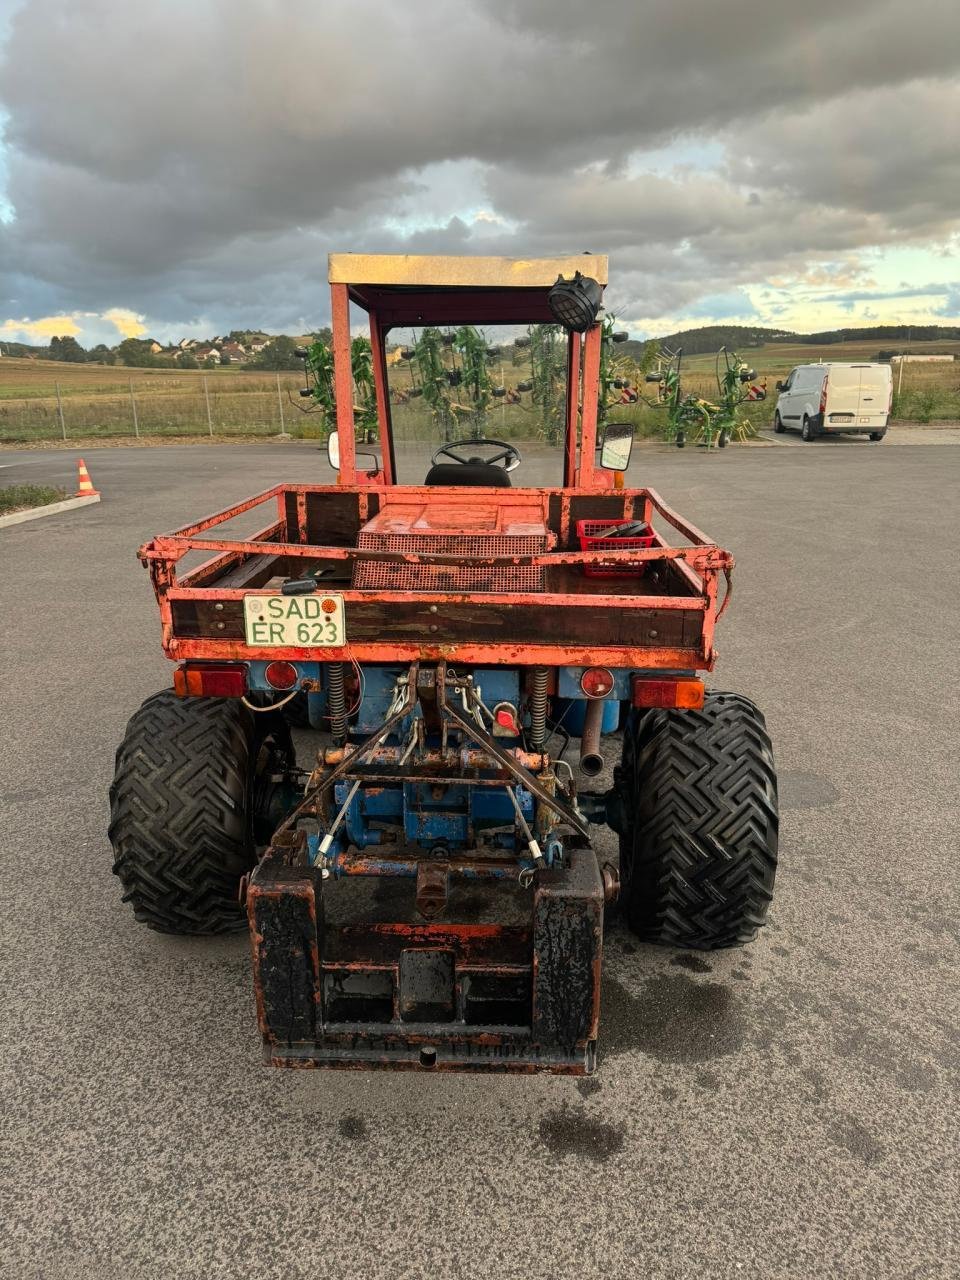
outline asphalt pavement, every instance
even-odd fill
[[[311,444],[83,450],[102,504],[0,531],[0,849],[3,858],[0,1047],[0,1276],[17,1280],[451,1277],[832,1278],[936,1280],[958,1274],[958,768],[956,646],[960,623],[957,559],[960,448],[876,445],[637,450],[629,481],[648,485],[737,555],[734,601],[718,632],[720,659],[711,683],[751,695],[767,713],[781,775],[781,865],[768,928],[745,950],[705,955],[642,947],[619,926],[607,934],[599,1070],[593,1079],[271,1071],[261,1065],[245,940],[163,938],[136,925],[111,872],[106,827],[113,754],[131,711],[170,678],[148,577],[134,556],[141,541],[278,481],[324,481],[331,474]],[[73,452],[2,452],[0,480],[73,484]],[[513,479],[553,480],[539,456]]]

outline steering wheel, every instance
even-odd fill
[[[480,464],[497,465],[504,461],[503,469],[507,472],[514,470],[523,461],[519,452],[512,444],[496,439],[481,437],[465,441],[453,442],[443,446],[434,453],[431,460],[433,464],[437,464],[445,458],[462,465]],[[466,456],[456,451],[471,449],[477,446],[492,447],[497,451],[489,457]]]

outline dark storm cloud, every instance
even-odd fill
[[[288,327],[323,315],[324,254],[331,248],[521,252],[611,250],[624,314],[661,314],[747,282],[870,245],[946,235],[956,225],[956,84],[960,10],[939,0],[915,0],[908,17],[893,0],[808,0],[801,14],[765,0],[571,2],[564,0],[374,3],[369,0],[174,0],[152,8],[119,0],[27,0],[11,24],[0,81],[6,124],[8,192],[17,219],[0,227],[0,315],[127,305],[169,324],[197,318]],[[720,141],[728,158],[714,173],[639,173],[635,154],[678,138]],[[439,210],[415,217],[443,165],[452,162]],[[477,207],[496,212],[506,224],[469,219]]]

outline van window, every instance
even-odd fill
[[[790,371],[790,373],[785,380],[783,384],[783,390],[788,391],[792,389],[797,372],[796,368]]]

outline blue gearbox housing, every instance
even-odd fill
[[[465,785],[456,775],[448,779],[423,763],[428,754],[434,760],[441,747],[441,736],[425,727],[423,706],[418,702],[376,749],[368,753],[364,766],[373,776],[358,789],[348,777],[337,780],[332,790],[331,814],[342,815],[326,855],[335,876],[348,847],[364,850],[412,848],[450,854],[481,848],[510,851],[522,856],[526,843],[519,831],[518,809],[529,829],[536,825],[535,797],[520,783],[502,781],[502,770],[478,767],[473,757],[467,764],[467,743],[457,728],[451,728],[444,742],[450,763],[470,770],[472,785]],[[351,726],[351,736],[360,740],[376,732],[390,716],[399,684],[407,676],[407,666],[365,666],[361,672],[360,699]],[[509,668],[480,668],[469,671],[473,688],[487,711],[502,704],[520,710],[520,672]],[[541,833],[544,860],[549,864],[562,853],[559,837],[549,831]],[[496,728],[501,747],[507,750],[523,747],[521,734]],[[322,835],[308,838],[312,860],[317,861]],[[414,739],[415,745],[398,765],[399,752]],[[430,778],[416,777],[426,769]]]

